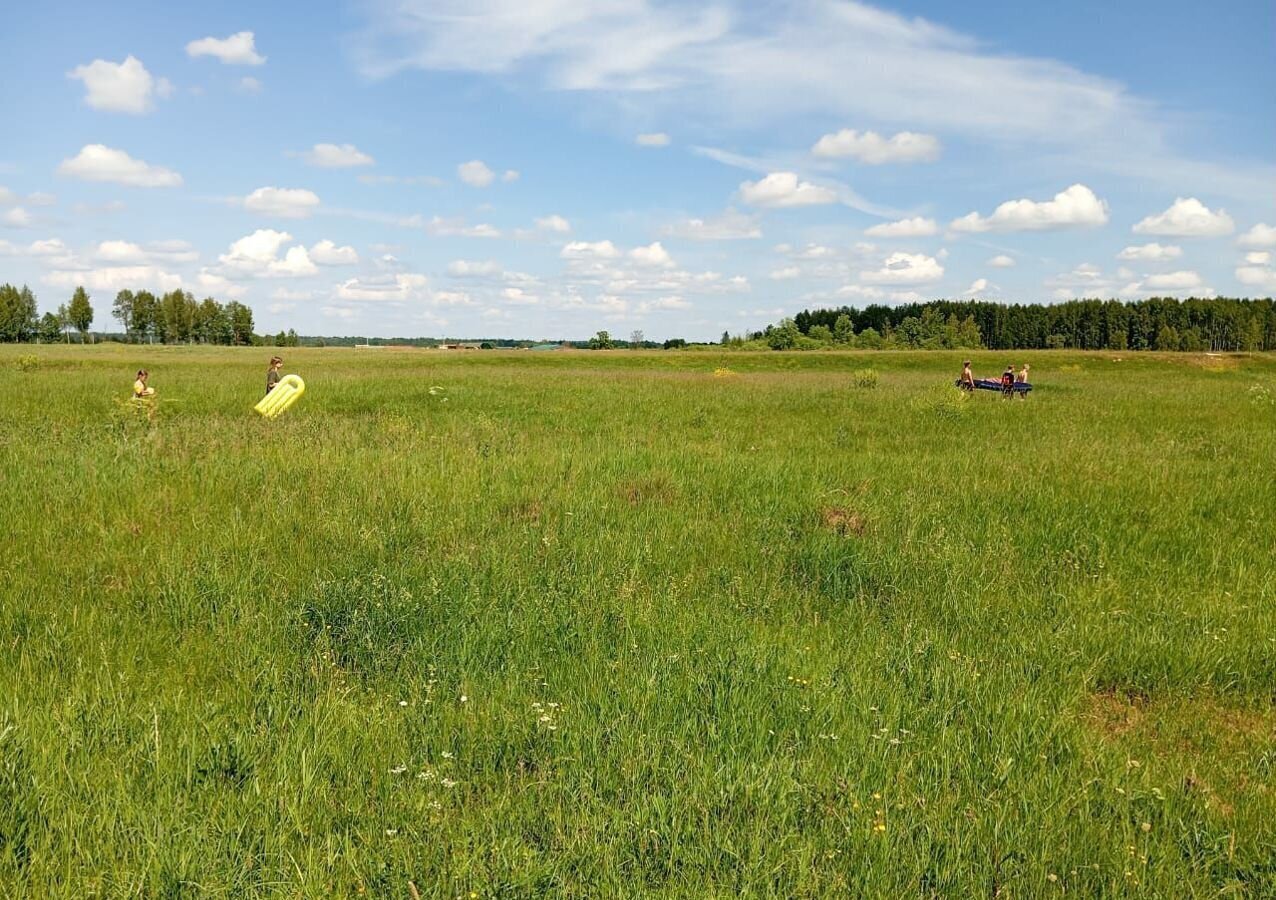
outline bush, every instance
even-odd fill
[[[18,356],[15,362],[17,369],[23,372],[28,372],[33,371],[39,368],[41,364],[40,358],[33,354],[25,354]]]
[[[854,372],[852,377],[853,383],[857,388],[868,389],[872,389],[877,387],[879,382],[879,376],[875,369],[868,368],[858,370]]]

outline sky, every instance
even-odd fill
[[[0,98],[0,281],[30,284],[44,312],[86,286],[101,330],[118,330],[109,313],[118,289],[182,290],[252,305],[260,332],[291,328],[308,335],[584,338],[603,328],[620,337],[711,339],[755,329],[806,308],[972,297],[1001,302],[1057,302],[1074,297],[1272,296],[1276,289],[1276,5],[1267,0],[1048,3],[818,0],[721,0],[698,4],[635,0],[383,0],[263,4],[232,1],[216,4],[89,3],[15,4],[5,10],[0,49],[7,66]]]

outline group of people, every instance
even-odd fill
[[[1015,387],[1017,383],[1025,385],[1029,383],[1030,364],[1023,363],[1017,379],[1012,365],[1008,365],[999,380],[1003,396],[1009,398],[1016,395],[1021,399],[1025,399],[1027,389],[1016,391]],[[970,359],[963,362],[963,368],[959,382],[962,390],[973,391],[976,387],[976,380],[973,375]]]
[[[142,400],[154,398],[156,394],[156,390],[148,384],[149,378],[149,371],[141,368],[137,373],[133,388],[133,395],[134,399]],[[268,395],[274,389],[281,379],[280,371],[283,364],[282,358],[278,356],[272,356],[266,376],[266,385],[265,390]]]

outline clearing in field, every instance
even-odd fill
[[[275,421],[253,415],[264,359],[259,351],[103,345],[0,352],[0,689],[0,893],[16,896],[829,896],[1273,896],[1276,892],[1276,480],[1276,362],[1271,357],[1030,353],[1034,390],[1026,403],[963,395],[951,385],[962,358],[952,353],[379,353],[374,374],[356,350],[290,350],[287,369],[305,378],[306,396]],[[144,367],[161,391],[152,417],[126,399],[133,373]],[[993,372],[1007,360],[981,352],[975,368]]]

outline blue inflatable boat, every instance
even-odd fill
[[[1000,392],[1004,391],[1003,385],[999,380],[989,379],[976,379],[973,384],[976,389]],[[1025,395],[1032,390],[1032,385],[1027,382],[1022,382],[1016,381],[1013,386],[1012,391],[1018,394]],[[963,387],[963,382],[959,379],[954,382],[957,387]]]

